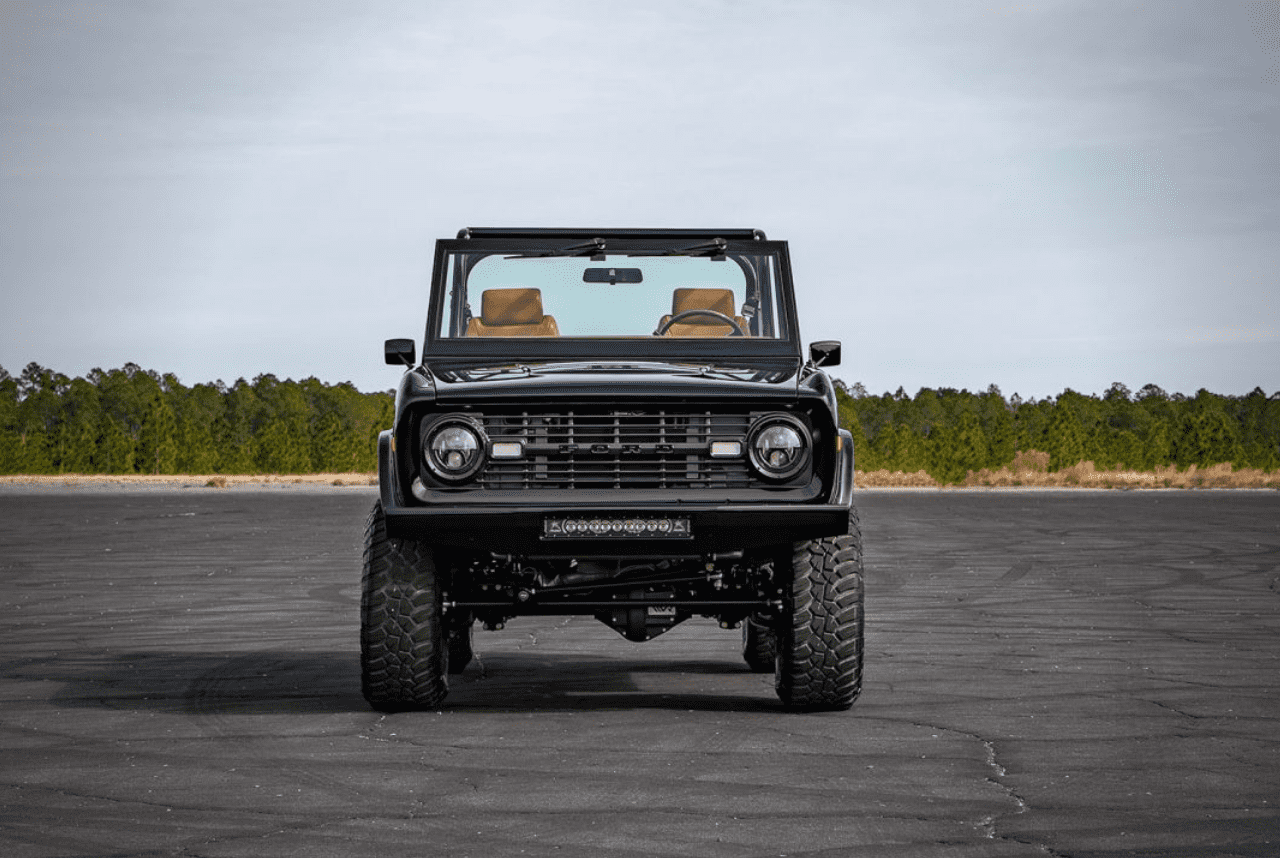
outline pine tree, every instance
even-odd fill
[[[304,443],[309,439],[301,438],[280,419],[272,419],[257,435],[255,466],[258,472],[284,474],[297,473],[309,470],[310,461],[308,445],[304,448]]]
[[[172,409],[158,388],[150,396],[139,427],[136,451],[136,464],[140,473],[173,474],[176,470],[178,448],[176,439],[177,433],[177,421]]]
[[[59,471],[63,473],[92,473],[98,470],[94,459],[100,427],[103,416],[97,388],[81,377],[72,380],[62,402],[60,425],[58,431]]]
[[[100,425],[97,447],[93,460],[93,470],[100,473],[117,474],[134,473],[135,453],[136,444],[132,435],[121,426],[117,420],[109,416],[104,416]]]
[[[257,399],[252,389],[242,377],[225,392],[223,412],[216,421],[213,429],[218,455],[215,471],[226,474],[247,474],[256,472],[256,454],[254,432],[254,420],[259,410]]]
[[[1139,468],[1147,471],[1173,463],[1174,459],[1173,454],[1172,431],[1170,421],[1160,416],[1151,422],[1147,436],[1143,439],[1142,450],[1142,458]]]
[[[19,449],[18,406],[18,382],[0,365],[0,474],[18,473]]]
[[[1041,449],[1050,454],[1050,470],[1055,471],[1072,466],[1083,460],[1085,451],[1083,434],[1077,417],[1070,407],[1060,401],[1052,410],[1052,414],[1044,435]]]
[[[980,398],[980,417],[988,455],[981,467],[985,467],[995,469],[1012,462],[1016,452],[1016,429],[1013,411],[1006,403],[998,387],[992,383],[984,396]]]
[[[222,410],[221,396],[212,385],[197,385],[189,390],[183,391],[176,401],[178,455],[177,468],[180,473],[193,474],[207,474],[215,471],[218,459],[214,435],[214,428]]]
[[[1210,408],[1198,408],[1185,415],[1180,425],[1178,434],[1173,445],[1173,459],[1182,467],[1194,464],[1202,467],[1220,463],[1239,462],[1242,452],[1237,435],[1237,427],[1222,411]]]
[[[975,471],[985,466],[989,456],[989,449],[978,418],[973,413],[963,413],[956,424],[946,423],[935,427],[928,438],[929,460],[928,473],[943,484],[961,483],[970,471]]]

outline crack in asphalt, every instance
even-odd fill
[[[1017,816],[1028,812],[1031,808],[1026,799],[1011,786],[1002,781],[1008,774],[1007,769],[1000,763],[996,747],[995,740],[986,738],[976,733],[952,727],[916,721],[907,721],[914,726],[949,733],[969,739],[979,743],[983,750],[983,761],[993,774],[984,780],[996,787],[1016,806],[1012,813],[992,814],[983,817],[972,824],[975,829],[981,832],[986,839],[1016,842],[1033,847],[1051,856],[1058,855],[1045,844],[1032,842],[998,834],[997,825],[1000,819],[1006,816]]]

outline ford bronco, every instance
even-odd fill
[[[367,520],[361,602],[361,659],[363,696],[378,710],[438,707],[450,680],[471,661],[473,625],[493,629],[530,614],[592,616],[634,642],[650,640],[695,615],[713,619],[724,629],[741,628],[745,663],[753,671],[772,672],[782,705],[797,710],[848,709],[861,689],[863,649],[862,554],[858,521],[852,502],[854,460],[850,434],[838,426],[834,386],[822,367],[839,363],[840,343],[817,341],[802,353],[787,245],[756,230],[470,229],[437,243],[421,362],[411,338],[386,341],[385,361],[406,367],[396,394],[394,425],[378,437],[380,497]]]

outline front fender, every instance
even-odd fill
[[[403,493],[399,484],[392,441],[393,437],[393,430],[384,430],[379,433],[378,441],[379,484],[381,502],[384,510],[395,508],[403,505]]]
[[[855,452],[851,434],[848,430],[839,429],[840,447],[836,463],[834,483],[830,503],[848,508],[852,506],[855,475]]]

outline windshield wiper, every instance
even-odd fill
[[[586,367],[591,370],[603,371],[668,372],[674,375],[687,376],[710,377],[714,376],[737,379],[754,371],[746,368],[733,368],[658,361],[619,361],[617,362],[593,362]],[[575,362],[541,365],[540,370],[547,372],[581,371],[584,364]]]
[[[712,260],[721,261],[726,259],[727,240],[717,237],[708,242],[682,248],[648,251],[637,251],[628,253],[628,257],[643,256],[709,256]]]
[[[686,377],[715,377],[738,380],[756,373],[757,369],[746,367],[730,367],[657,361],[601,361],[597,360],[526,364],[521,363],[498,366],[478,367],[464,371],[461,375],[465,375],[469,380],[482,381],[497,377],[520,374],[527,378],[551,374],[589,371],[600,372],[639,372],[644,373],[663,372]]]
[[[514,259],[560,257],[591,256],[592,261],[604,261],[605,240],[601,238],[594,238],[588,242],[561,248],[543,251],[531,251],[504,257],[504,259]]]
[[[695,368],[687,366],[681,374],[703,377],[716,377],[740,380],[745,374],[749,374],[753,370],[742,368],[728,368],[702,365]]]

